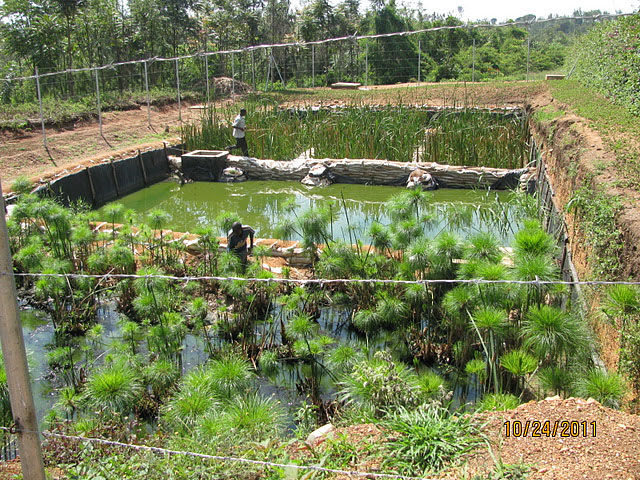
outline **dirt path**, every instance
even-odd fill
[[[100,136],[98,122],[94,120],[80,122],[71,126],[60,128],[47,128],[46,132],[49,152],[44,149],[41,130],[16,133],[4,131],[0,133],[0,174],[4,193],[16,177],[23,175],[35,180],[52,174],[66,168],[111,156],[118,156],[126,152],[141,149],[162,147],[163,142],[176,143],[180,134],[179,109],[175,105],[164,107],[152,107],[151,116],[152,128],[149,128],[146,108],[121,112],[108,112],[103,115],[103,137]],[[187,105],[183,105],[182,112],[183,121],[188,121],[199,117],[201,110],[192,109]]]

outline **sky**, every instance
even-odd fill
[[[533,14],[540,18],[547,18],[549,14],[568,16],[578,9],[585,11],[598,9],[612,14],[619,10],[624,13],[629,13],[637,11],[640,4],[640,0],[535,0],[531,2],[512,0],[439,0],[434,2],[429,0],[396,0],[396,6],[405,5],[411,8],[417,8],[420,2],[422,6],[422,13],[427,14],[437,13],[442,14],[452,14],[465,21],[470,20],[489,19],[496,18],[500,23],[509,19],[514,19],[529,14]],[[361,0],[361,6],[368,7],[368,0]],[[462,7],[462,13],[458,14],[458,7]],[[333,0],[330,4],[337,4],[338,0]]]

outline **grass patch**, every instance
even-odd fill
[[[566,115],[565,111],[557,108],[555,105],[547,105],[540,109],[535,112],[533,116],[534,120],[541,123],[544,122],[549,122]]]
[[[387,425],[391,431],[399,433],[398,437],[386,444],[389,454],[384,464],[405,475],[422,475],[431,472],[436,472],[451,465],[464,454],[474,451],[483,441],[478,428],[471,416],[450,414],[446,409],[435,406],[427,406],[411,411],[401,408],[388,417]]]
[[[582,187],[576,191],[567,205],[567,211],[573,211],[580,222],[578,227],[586,242],[592,249],[589,261],[595,278],[608,279],[617,279],[621,268],[620,259],[620,254],[623,246],[622,235],[616,223],[615,219],[621,207],[619,198],[610,196],[602,192],[592,189],[592,177],[587,177]]]
[[[587,119],[590,127],[598,132],[607,146],[617,156],[616,169],[626,180],[626,187],[640,187],[640,146],[637,141],[640,136],[640,118],[635,116],[622,106],[616,105],[593,89],[580,85],[577,81],[566,80],[561,82],[550,82],[550,88],[554,98],[568,105],[571,112]]]
[[[97,105],[95,96],[87,96],[70,99],[63,99],[47,96],[43,98],[43,115],[46,125],[57,126],[67,125],[74,122],[97,118]],[[0,104],[0,129],[16,130],[40,127],[40,122],[39,106],[37,101],[25,101],[8,104]],[[147,98],[145,91],[125,91],[123,92],[107,92],[101,93],[101,112],[133,110],[146,107]],[[163,89],[155,88],[150,90],[149,95],[151,105],[158,106],[170,104],[177,102],[177,92],[172,89]],[[181,100],[186,101],[199,101],[203,98],[201,93],[186,90],[181,92]]]

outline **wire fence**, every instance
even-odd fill
[[[23,103],[37,103],[45,149],[47,145],[45,125],[52,122],[64,102],[75,102],[86,96],[92,100],[102,136],[102,111],[147,107],[149,127],[153,123],[152,105],[173,102],[179,105],[178,117],[182,122],[182,102],[209,104],[221,98],[246,93],[247,89],[269,91],[276,85],[298,87],[328,86],[336,82],[356,82],[366,86],[383,83],[438,81],[451,73],[433,73],[436,65],[426,59],[435,35],[460,30],[472,33],[477,30],[523,27],[528,30],[512,60],[511,70],[524,80],[529,80],[531,71],[537,71],[535,53],[539,42],[533,29],[536,25],[559,21],[595,22],[632,15],[626,14],[566,17],[495,24],[471,24],[435,27],[409,31],[370,35],[353,35],[314,41],[256,45],[238,49],[201,52],[173,57],[153,57],[58,71],[36,71],[31,75],[8,77],[3,80]],[[480,65],[482,56],[474,40],[471,52],[455,75],[458,80],[473,81],[510,72],[484,71]],[[220,83],[220,77],[226,77],[228,81]],[[380,41],[394,42],[380,46]]]
[[[297,279],[293,278],[271,278],[228,276],[183,276],[161,275],[119,274],[114,273],[100,274],[52,273],[8,272],[0,272],[0,275],[11,275],[18,277],[81,279],[155,279],[170,280],[185,283],[195,281],[213,281],[218,282],[233,281],[257,283],[266,283],[308,285],[365,284],[382,285],[428,285],[451,284],[492,285],[508,284],[541,286],[548,285],[583,286],[608,286],[619,285],[640,286],[640,281],[589,280],[585,281],[575,280],[545,280],[541,279],[529,280],[504,279],[494,280],[481,278],[467,279],[430,279],[408,280],[373,278],[344,278],[340,279],[322,278]]]
[[[289,464],[240,457],[213,455],[182,450],[178,450],[121,442],[105,439],[62,434],[48,431],[43,431],[41,435],[47,439],[60,439],[93,444],[122,448],[138,452],[147,452],[160,455],[169,456],[177,455],[195,458],[202,460],[209,460],[284,469],[297,471],[318,472],[345,475],[352,477],[377,478],[382,478],[404,480],[437,480],[433,478],[374,472],[366,472],[355,470],[346,470],[329,468],[316,465]],[[0,427],[0,431],[6,432],[13,436],[18,432],[13,429],[5,427]]]

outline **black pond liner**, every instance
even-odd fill
[[[170,170],[166,149],[162,148],[141,153],[129,158],[95,165],[57,179],[46,185],[38,187],[34,192],[39,195],[57,198],[63,205],[67,206],[80,201],[95,208],[168,178]]]

